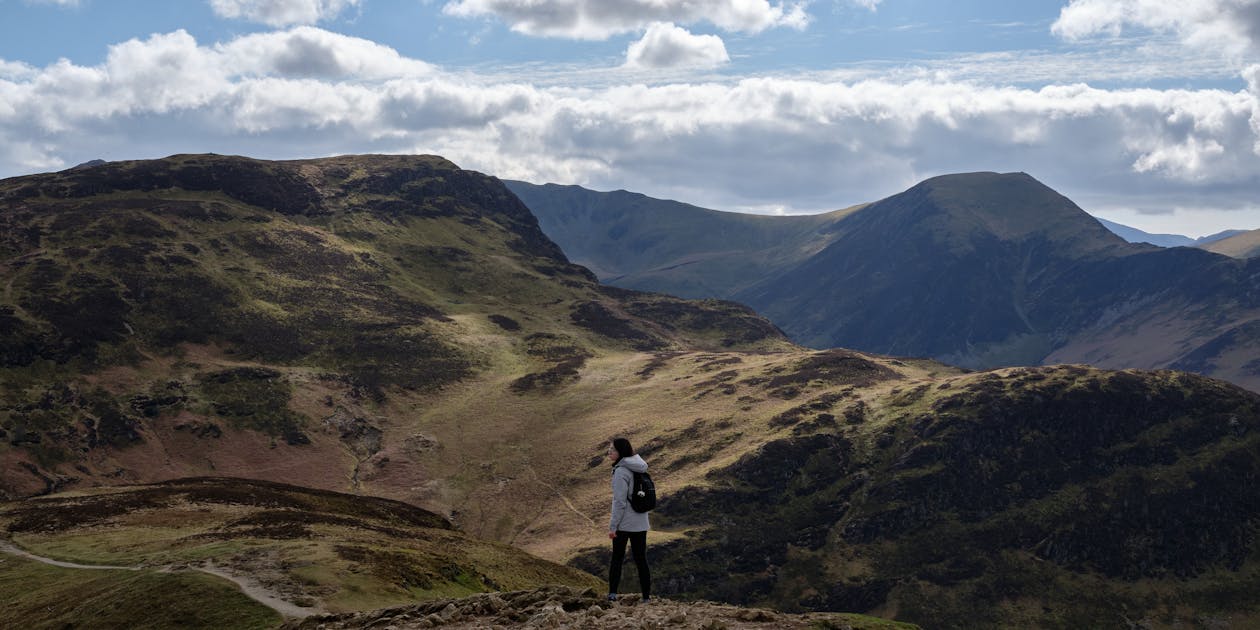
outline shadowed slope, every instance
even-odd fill
[[[867,206],[838,226],[839,238],[826,249],[794,269],[738,296],[784,324],[786,332],[807,344],[868,348],[879,352],[943,357],[967,366],[1037,362],[1056,344],[1055,331],[1035,319],[1034,304],[1046,288],[1059,289],[1079,284],[1077,265],[1084,260],[1100,260],[1115,254],[1143,251],[1143,246],[1129,245],[1100,225],[1070,201],[1024,174],[979,173],[935,177],[895,196]]]
[[[508,180],[507,185],[538,216],[541,229],[564,247],[568,256],[595,272],[603,281],[623,287],[664,292],[685,297],[717,297],[733,295],[764,276],[798,263],[831,242],[830,227],[853,209],[818,215],[775,217],[714,211],[676,202],[658,200],[627,191],[595,192],[575,186],[541,185]]]
[[[748,217],[736,220],[730,215],[624,193],[594,193],[573,187],[513,185],[561,247],[590,256],[613,284],[739,300],[768,316],[796,341],[812,347],[849,347],[889,354],[924,356],[971,367],[1085,362],[1105,368],[1192,368],[1260,391],[1260,369],[1250,363],[1260,351],[1250,335],[1234,329],[1260,319],[1258,275],[1252,262],[1223,260],[1202,253],[1127,243],[1064,197],[1024,173],[971,173],[936,177],[883,200],[838,213],[810,217]]]

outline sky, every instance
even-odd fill
[[[438,0],[0,0],[0,178],[56,170],[94,159],[119,160],[208,152],[284,160],[352,153],[427,153],[500,178],[628,190],[721,210],[777,214],[817,213],[889,196],[933,175],[969,171],[1027,172],[1096,215],[1150,232],[1200,236],[1226,229],[1260,229],[1260,0]]]

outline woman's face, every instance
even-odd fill
[[[608,445],[607,452],[608,459],[612,462],[616,462],[618,459],[618,455],[616,450],[610,441]]]

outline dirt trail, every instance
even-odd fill
[[[562,491],[555,486],[543,480],[532,466],[527,468],[534,478],[535,482],[549,489],[559,498],[563,501],[567,508],[594,526],[596,523],[592,518],[580,511]]]
[[[234,575],[212,565],[203,567],[191,566],[177,568],[172,566],[156,567],[99,565],[86,565],[60,561],[30,553],[4,541],[0,541],[0,552],[9,554],[50,565],[64,568],[90,570],[119,570],[136,571],[147,569],[163,572],[173,572],[179,570],[195,570],[228,580],[237,585],[245,595],[274,610],[286,618],[299,619],[325,613],[322,609],[301,607],[280,598],[272,591],[253,579]]]
[[[23,550],[4,541],[0,541],[0,551],[27,559],[58,567],[74,569],[117,570],[137,571],[142,567],[100,565],[85,565],[60,561],[32,554]]]
[[[192,567],[197,570],[226,579],[234,583],[249,597],[275,610],[287,618],[304,618],[318,614],[324,614],[324,610],[313,607],[301,607],[280,598],[272,591],[255,580],[245,577],[232,575],[217,567],[212,565],[203,567]]]

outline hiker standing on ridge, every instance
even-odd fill
[[[632,508],[630,498],[634,485],[634,473],[646,473],[648,466],[640,456],[635,454],[630,442],[624,438],[615,438],[609,443],[608,456],[612,463],[612,494],[609,536],[612,541],[612,556],[609,574],[609,601],[616,601],[627,542],[630,543],[639,578],[643,601],[647,602],[650,598],[650,574],[646,559],[646,534],[649,528],[648,512],[639,512]]]

